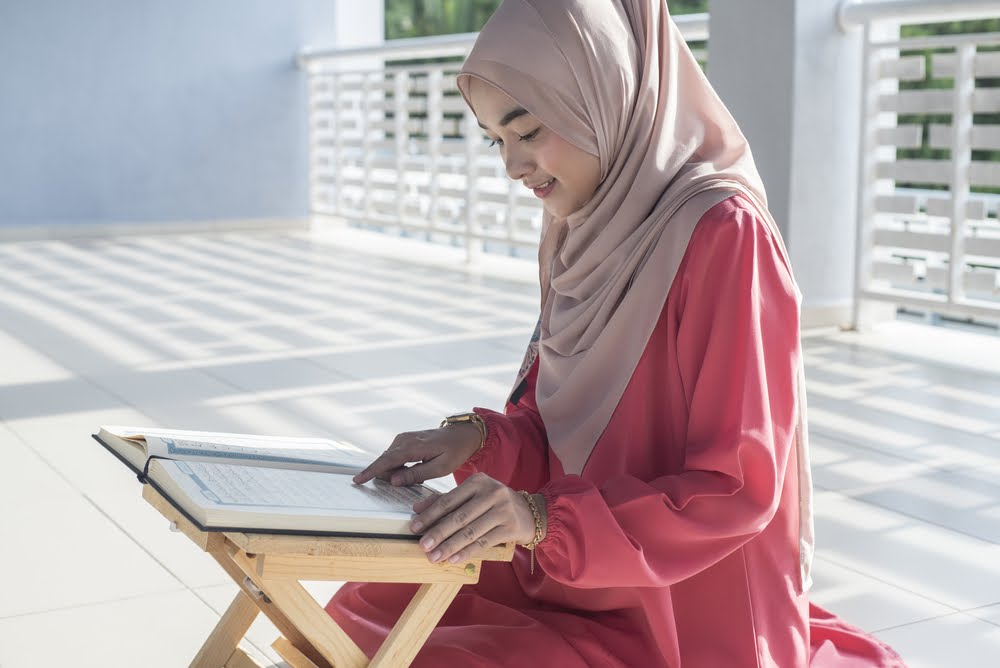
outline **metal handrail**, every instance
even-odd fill
[[[379,56],[402,60],[429,57],[441,57],[463,55],[471,49],[478,35],[474,32],[430,37],[406,38],[387,41],[381,44],[361,47],[313,49],[306,47],[298,54],[298,64],[304,68],[311,68],[346,58]]]
[[[971,20],[1000,17],[1000,0],[844,0],[839,6],[837,15],[839,24],[843,30],[880,20],[892,20],[908,24]]]
[[[341,48],[315,48],[306,47],[298,53],[297,62],[300,67],[312,71],[320,71],[340,60],[361,57],[388,57],[401,60],[431,57],[461,56],[467,54],[474,44],[478,33],[462,33],[450,35],[389,40],[381,44],[361,47]],[[673,18],[686,42],[707,41],[709,36],[709,15],[705,13],[675,16]]]

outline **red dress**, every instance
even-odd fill
[[[534,398],[537,362],[502,414],[478,408],[490,428],[486,446],[454,474],[459,483],[478,470],[512,487],[544,494],[548,515],[547,537],[536,547],[536,569],[531,575],[527,550],[517,548],[513,562],[483,562],[480,583],[464,587],[414,660],[413,667],[584,666],[714,668],[754,666],[904,666],[896,654],[882,643],[810,604],[796,589],[799,574],[797,472],[792,436],[797,420],[793,389],[800,354],[797,298],[790,274],[767,227],[744,198],[735,196],[713,207],[697,224],[651,337],[626,390],[581,475],[565,475],[547,440]],[[416,590],[417,585],[345,583],[326,608],[368,656],[373,656]]]

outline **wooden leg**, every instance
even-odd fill
[[[291,637],[279,626],[282,633],[296,649],[303,653],[317,666],[333,666],[337,668],[365,668],[369,661],[367,657],[350,637],[333,620],[297,580],[271,580],[260,577],[257,573],[254,561],[238,550],[230,552],[230,563],[236,566],[266,595],[270,602],[268,606],[261,609],[273,620],[271,610],[278,614],[297,636]]]
[[[239,648],[236,648],[229,660],[225,663],[223,668],[265,668]]]
[[[336,668],[365,668],[369,663],[368,658],[354,642],[303,587],[298,581],[264,581],[259,584],[274,604],[292,622],[319,653]]]
[[[407,668],[464,584],[478,581],[477,564],[468,564],[458,573],[417,573],[421,576],[433,576],[433,582],[424,582],[371,662],[354,642],[298,582],[299,569],[284,568],[281,558],[264,563],[269,550],[263,549],[259,558],[244,552],[236,543],[247,545],[244,537],[200,531],[149,486],[144,486],[143,497],[220,564],[241,590],[191,664],[191,668],[257,668],[257,663],[237,646],[258,613],[262,612],[272,621],[282,635],[272,646],[294,668]],[[378,576],[371,581],[410,582],[414,574],[409,567],[410,554],[398,551],[398,544],[357,551],[357,546],[348,545],[341,551],[310,543],[306,549],[277,551],[279,555],[302,553],[313,558],[303,568],[319,569],[319,575],[329,576],[332,569],[345,580],[369,581],[366,577]],[[391,573],[374,572],[367,557],[398,557],[407,557],[384,564]],[[513,543],[490,558],[510,561],[513,552]],[[348,558],[318,564],[314,557],[342,554]]]
[[[315,664],[296,648],[284,637],[279,637],[271,646],[291,668],[318,668]]]
[[[237,649],[239,643],[260,611],[252,598],[240,590],[190,665],[190,668],[218,668],[224,666]]]
[[[285,638],[315,664],[320,668],[330,668],[331,665],[277,606],[265,599],[256,599],[247,592],[245,580],[249,574],[235,561],[240,552],[230,544],[224,544],[218,547],[212,546],[208,551],[231,577],[242,588],[245,595],[252,600],[259,611],[269,618],[281,634]],[[320,608],[323,614],[333,625],[333,620]],[[342,668],[338,663],[335,668]],[[221,662],[211,668],[216,668]],[[269,595],[265,589],[264,594]]]
[[[436,583],[422,585],[367,668],[393,668],[409,666],[412,661],[463,585],[459,583]]]
[[[344,631],[333,620],[297,580],[270,580],[257,575],[254,562],[241,553],[234,553],[231,558],[271,600],[271,604],[277,607],[319,653],[336,668],[406,668],[410,664],[461,588],[464,583],[426,583],[420,587],[371,662]],[[296,649],[302,649],[297,643],[287,643]],[[296,663],[288,662],[296,668]]]

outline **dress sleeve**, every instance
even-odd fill
[[[718,219],[703,218],[696,227],[674,286],[676,330],[675,349],[682,397],[665,397],[664,401],[686,401],[688,420],[682,472],[648,480],[622,474],[607,479],[599,486],[575,474],[551,480],[540,491],[548,504],[547,537],[536,547],[536,558],[550,577],[565,584],[585,588],[610,587],[667,586],[691,576],[723,559],[765,529],[777,510],[796,427],[795,385],[800,352],[798,332],[798,296],[788,268],[764,222],[748,209],[730,208]],[[669,345],[660,340],[650,345]]]
[[[454,472],[456,483],[461,484],[471,473],[482,472],[514,489],[537,490],[549,480],[548,444],[544,425],[535,403],[535,385],[538,369],[537,359],[519,388],[515,389],[516,403],[507,402],[504,413],[478,407],[473,410],[483,418],[487,426],[488,436],[483,448]]]

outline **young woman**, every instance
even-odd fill
[[[799,295],[746,140],[693,59],[662,0],[505,0],[482,31],[458,78],[459,88],[514,179],[532,189],[545,205],[539,255],[542,296],[540,321],[503,414],[479,407],[437,429],[403,434],[354,481],[380,476],[402,485],[455,473],[457,488],[415,507],[414,530],[433,562],[465,559],[490,546],[511,541],[521,544],[512,563],[484,562],[479,584],[463,588],[412,665],[480,667],[539,665],[697,668],[903,665],[888,647],[810,606],[807,596],[813,541],[799,336]],[[371,657],[416,591],[413,585],[349,583],[332,598],[326,610]]]

